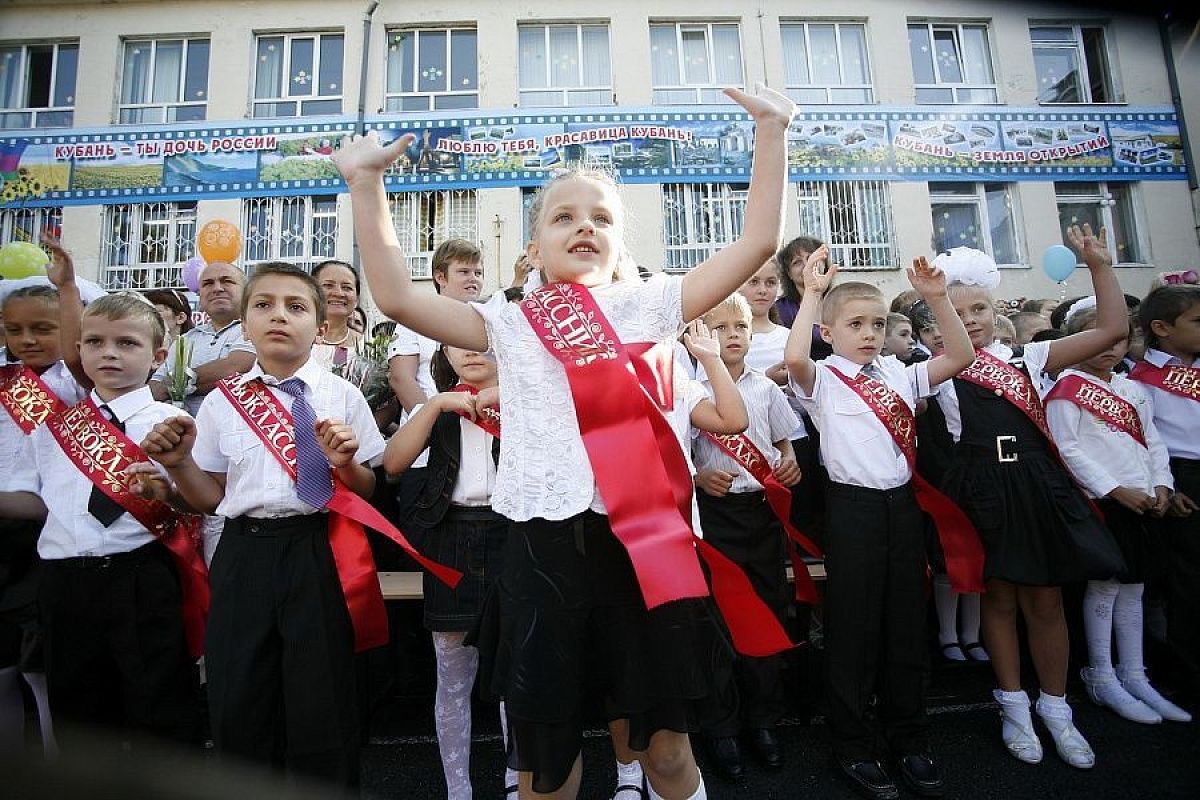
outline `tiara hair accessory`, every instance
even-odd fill
[[[933,265],[941,269],[945,275],[947,283],[958,283],[968,286],[977,286],[989,290],[997,288],[1000,283],[1000,273],[995,261],[984,252],[969,247],[956,247],[940,254],[933,260]]]

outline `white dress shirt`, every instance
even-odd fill
[[[387,355],[388,361],[399,356],[418,356],[416,379],[427,399],[438,393],[430,367],[432,357],[439,346],[438,342],[401,325],[397,324],[394,338],[389,347]]]
[[[1152,401],[1155,423],[1169,453],[1172,458],[1200,459],[1200,402],[1183,397],[1148,384],[1141,384],[1146,390]],[[1144,357],[1145,361],[1157,367],[1172,366],[1190,366],[1200,368],[1200,357],[1187,364],[1179,359],[1157,349],[1148,348]]]
[[[152,380],[170,384],[176,357],[176,349],[180,346],[180,342],[185,342],[190,346],[189,367],[193,369],[226,357],[233,352],[255,353],[254,346],[244,336],[241,320],[235,320],[217,331],[211,321],[201,323],[177,338],[163,364],[153,373]],[[185,407],[190,415],[195,416],[207,393],[198,393],[194,392],[185,398]]]
[[[27,437],[5,408],[0,407],[0,489],[4,489],[21,455]],[[58,361],[45,370],[40,377],[47,387],[67,405],[74,405],[85,397],[85,392],[74,379],[64,362]]]
[[[243,516],[269,518],[309,514],[318,510],[298,498],[294,481],[273,454],[269,452],[225,394],[217,388],[206,398],[196,419],[197,436],[192,455],[198,466],[205,471],[226,474],[225,494],[215,513],[228,518]],[[318,421],[325,419],[340,420],[353,428],[360,445],[355,458],[359,464],[370,464],[380,459],[385,447],[366,400],[356,387],[325,369],[311,358],[293,375],[306,383],[305,395]],[[244,382],[261,378],[278,402],[290,411],[295,398],[277,387],[281,381],[265,373],[257,362],[252,369],[237,379]]]
[[[1153,497],[1155,486],[1174,487],[1166,448],[1154,424],[1152,404],[1145,389],[1136,382],[1118,373],[1108,382],[1074,369],[1065,369],[1059,380],[1073,374],[1110,390],[1134,406],[1141,421],[1146,443],[1145,448],[1126,432],[1111,428],[1101,419],[1066,399],[1055,399],[1046,404],[1047,422],[1062,457],[1075,478],[1092,498],[1101,498],[1121,485],[1136,488]]]
[[[779,465],[782,455],[773,443],[791,438],[796,426],[796,419],[781,388],[760,372],[746,367],[735,384],[744,401],[749,421],[745,434],[767,459],[772,469]],[[730,472],[735,475],[729,491],[735,493],[762,491],[764,487],[718,445],[698,431],[692,446],[695,470],[720,470]],[[711,381],[702,382],[708,397],[713,397]]]
[[[954,380],[948,380],[937,387],[937,401],[942,409],[948,430],[955,442],[959,441],[962,431],[961,413]],[[1041,396],[1045,387],[1041,379],[1049,356],[1051,342],[1031,342],[1023,346],[1023,359],[1034,386]],[[1013,360],[1013,350],[996,340],[983,349],[1007,363]]]
[[[450,499],[451,505],[473,507],[483,507],[490,506],[496,478],[496,466],[492,456],[493,436],[468,419],[460,418],[461,444],[461,452],[458,475]]]
[[[882,490],[897,488],[909,482],[913,476],[905,456],[887,429],[867,403],[831,371],[835,370],[853,381],[864,367],[836,354],[817,362],[812,395],[807,395],[793,380],[792,389],[804,405],[820,433],[820,452],[830,478],[834,482]],[[917,400],[932,394],[927,371],[928,360],[906,366],[893,356],[882,356],[872,362],[878,372],[875,376],[898,393],[911,410],[915,410]]]
[[[84,556],[104,556],[128,552],[151,542],[155,537],[130,514],[124,513],[106,529],[87,509],[94,484],[63,451],[50,431],[43,425],[27,437],[21,458],[14,466],[8,489],[15,491],[27,491],[41,496],[47,507],[48,515],[38,542],[38,553],[44,560]],[[125,425],[126,436],[139,444],[157,423],[183,413],[172,405],[155,401],[147,386],[111,400],[106,404],[117,421]],[[99,407],[103,402],[93,390],[90,397]]]
[[[530,325],[518,303],[511,303],[498,291],[487,303],[470,305],[484,318],[491,349],[497,357],[501,408],[504,417],[500,459],[492,508],[512,521],[524,521],[537,517],[553,520],[566,519],[589,509],[605,513],[579,429],[575,407],[563,365],[548,352]],[[657,273],[644,282],[637,280],[619,281],[590,291],[622,343],[657,342],[675,338],[682,327],[681,277]]]

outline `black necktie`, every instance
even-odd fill
[[[97,486],[93,484],[89,498],[88,509],[89,513],[106,528],[110,526],[125,513],[124,509]],[[113,412],[105,403],[98,407],[112,423],[115,427],[124,433],[125,425],[118,420]]]

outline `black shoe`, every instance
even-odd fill
[[[929,756],[924,754],[913,754],[897,758],[897,764],[904,784],[911,790],[917,794],[926,797],[941,797],[944,792],[943,780],[939,769]]]
[[[781,767],[782,759],[778,743],[773,731],[767,728],[755,728],[750,731],[749,738],[755,753],[765,766],[774,769]]]
[[[737,780],[743,775],[744,771],[740,749],[736,739],[732,737],[714,737],[707,740],[708,750],[714,765],[721,776],[729,780]]]
[[[866,760],[857,762],[838,762],[839,769],[850,781],[858,793],[869,800],[898,800],[899,792],[895,784],[878,761]]]

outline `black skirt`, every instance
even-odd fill
[[[1166,555],[1164,533],[1159,520],[1149,515],[1138,515],[1114,500],[1097,499],[1096,504],[1103,514],[1106,525],[1113,535],[1123,555],[1126,567],[1116,578],[1123,583],[1141,583],[1154,580],[1162,576]]]
[[[651,735],[659,730],[696,731],[701,708],[714,689],[714,674],[727,674],[733,653],[707,600],[682,600],[647,611],[628,555],[611,530],[607,517],[588,511],[563,521],[534,520],[511,524],[502,573],[468,642],[480,648],[480,684],[488,694],[505,701],[510,735],[509,766],[533,773],[533,789],[548,793],[563,786],[580,751],[584,724],[595,716],[629,720],[629,746],[636,751],[648,747]]]
[[[473,508],[451,506],[440,525],[428,533],[425,539],[427,556],[441,564],[461,571],[464,575],[457,587],[452,589],[426,571],[423,578],[424,611],[423,622],[427,630],[441,632],[464,632],[471,629],[483,607],[487,593],[501,571],[509,521],[487,507]]]
[[[0,668],[15,666],[24,673],[39,673],[44,672],[43,640],[37,604],[42,564],[35,549],[42,525],[38,521],[0,519]]]

